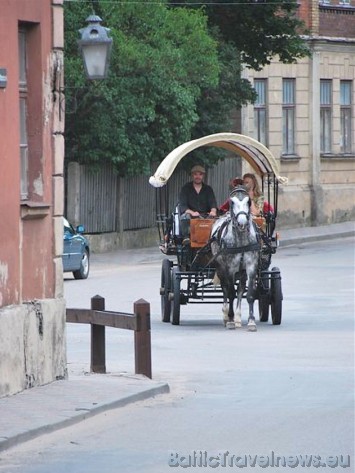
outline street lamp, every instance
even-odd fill
[[[104,27],[100,24],[102,20],[98,15],[90,15],[85,21],[89,24],[84,28],[79,30],[81,37],[78,41],[78,45],[82,55],[87,78],[91,80],[96,79],[103,79],[107,77],[108,73],[108,69],[112,46],[112,39],[108,35],[109,29]]]

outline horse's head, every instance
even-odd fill
[[[249,224],[250,212],[250,207],[251,203],[250,198],[246,189],[243,186],[234,188],[230,194],[230,212],[233,224],[240,230],[245,230]]]

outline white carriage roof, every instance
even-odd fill
[[[152,186],[159,187],[165,186],[181,159],[194,150],[203,146],[210,146],[219,147],[231,151],[244,158],[251,166],[258,175],[262,176],[268,173],[273,173],[280,183],[287,183],[287,178],[279,176],[279,168],[278,163],[270,151],[262,144],[254,139],[247,136],[233,133],[218,133],[187,142],[179,146],[168,154],[158,167],[154,175],[150,177],[149,181]]]

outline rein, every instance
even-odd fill
[[[218,254],[234,254],[243,253],[251,251],[256,251],[260,250],[260,244],[261,243],[257,242],[241,247],[230,246],[224,245],[222,243],[222,246]]]
[[[232,217],[227,220],[222,224],[213,240],[218,242],[220,246],[220,249],[213,259],[221,254],[234,254],[243,253],[251,251],[260,251],[260,238],[258,232],[256,233],[257,239],[256,243],[252,243],[239,247],[233,246],[229,246],[223,242],[222,234],[225,229],[231,222],[233,226],[233,230],[235,230],[234,222]],[[239,212],[245,214],[249,217],[245,212]]]
[[[231,218],[231,220],[233,224],[234,227],[238,220],[238,218],[241,215],[245,215],[249,223],[250,218],[250,214],[244,211],[241,211],[236,214],[237,215],[232,215]]]

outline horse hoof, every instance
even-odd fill
[[[228,321],[226,324],[226,328],[230,330],[235,329],[235,323],[233,322]]]
[[[241,321],[237,321],[236,323],[235,321],[235,327],[237,328],[241,328],[242,326],[242,322]]]
[[[256,332],[257,330],[256,324],[255,323],[253,324],[248,324],[247,330],[252,332]]]

